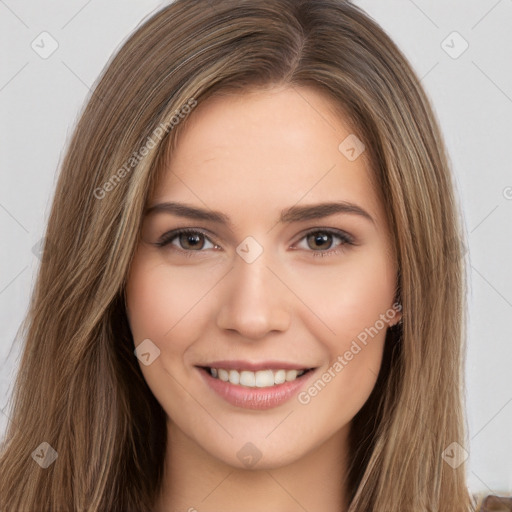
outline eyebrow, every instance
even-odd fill
[[[328,202],[311,205],[298,206],[296,205],[281,211],[279,223],[290,223],[318,219],[339,213],[356,215],[375,223],[375,221],[369,213],[358,205],[344,201],[337,202]],[[209,221],[225,225],[232,228],[232,223],[227,215],[221,212],[212,210],[195,207],[186,204],[175,202],[164,202],[148,207],[145,212],[145,216],[161,213],[165,213],[187,218],[198,220]]]

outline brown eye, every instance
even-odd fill
[[[308,247],[314,250],[330,249],[332,245],[333,240],[333,235],[329,233],[323,232],[317,232],[307,235]]]
[[[317,229],[306,232],[297,245],[298,248],[308,251],[313,256],[330,256],[338,254],[345,249],[347,249],[351,246],[356,245],[355,240],[351,235],[343,231],[331,229]]]
[[[219,247],[211,242],[208,236],[200,231],[187,229],[181,229],[172,231],[163,235],[155,245],[159,247],[167,246],[177,251],[188,252],[203,252],[202,249],[214,249]]]
[[[189,232],[191,233],[183,233],[179,235],[179,241],[182,248],[186,250],[202,249],[205,243],[204,236],[200,233]]]

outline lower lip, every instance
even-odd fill
[[[267,410],[278,406],[290,400],[310,378],[315,370],[311,370],[302,376],[293,381],[268,387],[248,387],[234,384],[212,377],[208,371],[198,367],[198,369],[208,386],[229,403],[237,407],[258,410]]]

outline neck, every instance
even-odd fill
[[[173,422],[168,422],[168,439],[162,490],[153,512],[165,512],[178,511],[197,512],[220,511],[224,512],[272,510],[276,512],[303,512],[307,510],[321,510],[325,512],[339,512],[347,509],[346,482],[349,426],[337,432],[325,442],[301,458],[285,466],[262,469],[242,469],[230,466],[206,452],[193,440],[188,437]]]

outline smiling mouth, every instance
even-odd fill
[[[297,380],[312,370],[313,368],[297,370],[293,369],[289,370],[282,369],[272,370],[271,369],[255,371],[245,370],[240,371],[231,369],[229,370],[221,368],[199,367],[204,371],[208,373],[213,378],[236,385],[252,388],[256,388],[271,387]]]

